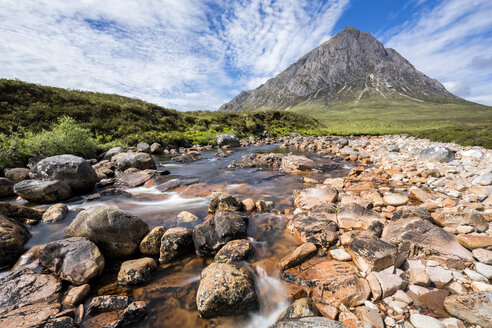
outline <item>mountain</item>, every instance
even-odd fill
[[[275,77],[253,90],[242,92],[229,102],[219,108],[223,111],[247,111],[271,109],[303,111],[303,109],[315,114],[320,111],[347,104],[353,107],[362,107],[369,103],[380,105],[385,103],[393,105],[395,101],[399,102],[444,104],[469,104],[471,103],[450,93],[442,84],[419,71],[395,50],[384,46],[370,34],[351,27],[346,28],[315,49],[308,53]]]

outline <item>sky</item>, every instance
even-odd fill
[[[299,58],[348,26],[371,33],[387,47],[393,48],[406,58],[420,71],[444,84],[448,90],[466,99],[492,106],[492,0],[235,0],[0,0],[0,78],[7,78],[66,88],[119,94],[141,99],[167,107],[182,110],[214,110],[244,90],[253,89],[285,69]]]

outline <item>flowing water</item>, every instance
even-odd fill
[[[203,152],[200,160],[190,163],[174,163],[169,156],[156,157],[159,170],[169,170],[172,174],[162,177],[162,182],[177,179],[187,182],[185,186],[176,188],[169,192],[161,192],[155,186],[126,189],[133,195],[129,197],[119,196],[105,196],[93,201],[88,201],[86,196],[71,199],[67,204],[71,210],[69,217],[58,223],[41,223],[31,228],[32,237],[25,247],[30,247],[63,238],[63,229],[71,223],[77,211],[99,203],[117,207],[135,214],[147,222],[150,228],[161,225],[167,228],[177,226],[176,214],[185,210],[193,213],[201,219],[196,222],[180,224],[189,228],[203,221],[207,214],[209,198],[212,191],[223,191],[243,199],[274,201],[274,208],[280,210],[292,207],[292,190],[309,187],[302,181],[305,176],[322,181],[328,177],[337,177],[346,175],[352,166],[346,162],[332,160],[313,154],[304,154],[322,164],[324,173],[292,174],[281,174],[276,170],[249,168],[227,169],[228,165],[246,155],[256,152],[289,152],[293,149],[280,149],[278,145],[237,148],[232,156],[218,159],[214,157],[215,151]],[[269,213],[253,215],[249,221],[248,234],[255,247],[255,253],[250,261],[256,269],[254,275],[261,303],[260,311],[240,318],[222,318],[206,320],[200,318],[196,309],[195,299],[201,272],[212,260],[193,256],[187,257],[169,264],[161,265],[151,281],[146,284],[131,288],[117,286],[115,282],[119,263],[112,264],[109,260],[107,266],[115,267],[91,283],[91,294],[122,294],[131,296],[137,300],[149,301],[147,319],[138,324],[139,327],[209,327],[222,326],[251,328],[267,327],[275,322],[279,315],[288,307],[287,291],[277,272],[268,272],[262,261],[268,259],[274,262],[294,249],[297,244],[284,232],[285,223],[280,215]],[[82,323],[85,328],[96,325],[100,318],[94,317]]]

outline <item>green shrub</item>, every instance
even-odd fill
[[[94,157],[97,153],[99,148],[98,143],[92,136],[90,130],[79,126],[73,118],[65,116],[59,118],[51,131],[45,131],[35,134],[30,132],[25,135],[24,141],[29,154],[36,155],[51,156],[63,154],[71,154],[81,156],[85,158],[89,158]]]

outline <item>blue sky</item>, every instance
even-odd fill
[[[252,89],[282,71],[304,54],[327,40],[346,26],[352,26],[371,33],[386,46],[397,50],[421,71],[443,83],[449,90],[467,99],[492,106],[492,0],[318,0],[237,0],[137,0],[0,0],[0,77],[14,78],[37,83],[68,88],[121,94],[142,99],[168,107],[183,110],[216,109],[242,90]]]

